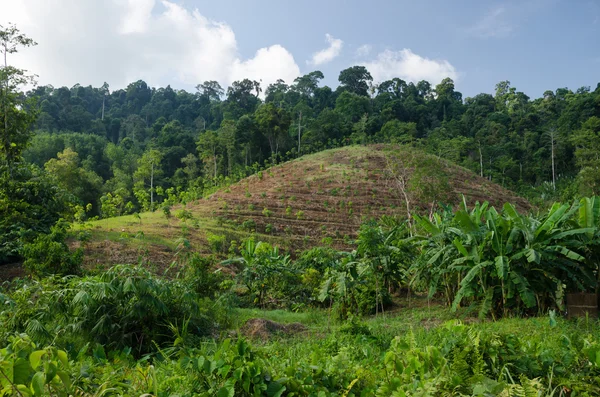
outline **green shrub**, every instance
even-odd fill
[[[256,222],[252,219],[248,219],[243,222],[241,226],[242,228],[243,229],[247,231],[255,231],[256,229]]]
[[[170,219],[171,217],[171,206],[167,204],[166,204],[161,207],[164,215],[166,219]]]
[[[270,223],[265,226],[265,233],[269,233],[269,234],[274,232],[274,226]]]
[[[180,220],[183,222],[185,222],[188,220],[193,219],[193,214],[189,211],[185,209],[180,209],[175,212],[175,216]]]
[[[186,265],[186,281],[198,295],[203,297],[214,298],[219,288],[220,283],[224,280],[224,276],[222,272],[215,271],[213,266],[214,258],[202,256],[194,252],[189,258]]]
[[[79,249],[72,253],[65,242],[67,235],[68,223],[64,221],[58,221],[51,229],[49,234],[37,236],[32,243],[25,244],[23,248],[24,266],[31,273],[38,276],[42,276],[54,274],[60,275],[79,274],[83,256],[83,250]]]
[[[219,235],[208,232],[207,235],[207,241],[212,252],[214,253],[218,253],[222,252],[225,246],[226,239],[226,235]]]
[[[87,343],[94,344],[98,343],[115,350],[128,348],[138,357],[174,342],[173,327],[182,327],[185,321],[188,334],[198,337],[210,334],[214,326],[213,303],[203,298],[190,287],[190,283],[157,277],[144,268],[118,264],[101,275],[91,277],[47,278],[36,284],[19,289],[12,295],[16,306],[6,322],[13,332],[26,332],[42,343],[66,343],[79,350]],[[199,276],[204,272],[203,263],[196,265],[192,260],[191,265],[196,285],[202,292],[208,287],[211,275],[206,273],[204,279]]]
[[[262,212],[263,216],[268,217],[272,216],[273,213],[274,212],[265,207]]]

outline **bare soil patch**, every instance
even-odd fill
[[[240,330],[240,331],[244,336],[255,339],[260,339],[265,341],[276,335],[291,335],[301,333],[307,331],[307,327],[300,323],[281,324],[273,321],[261,318],[255,318],[253,319],[249,319]]]

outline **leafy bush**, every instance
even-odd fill
[[[415,216],[419,230],[422,234],[421,255],[412,270],[416,282],[429,289],[430,296],[442,291],[448,304],[455,309],[462,304],[476,303],[480,309],[480,315],[506,316],[510,313],[532,313],[554,307],[563,308],[564,291],[594,290],[596,286],[594,274],[597,268],[597,240],[595,236],[600,225],[600,200],[593,204],[585,199],[572,205],[555,203],[547,213],[539,216],[520,215],[512,204],[505,204],[501,212],[487,204],[477,205],[470,211],[465,206],[454,213],[448,212],[434,215],[433,219]],[[594,259],[588,260],[581,254],[587,254]]]
[[[185,209],[180,209],[175,212],[175,216],[180,220],[183,222],[185,222],[188,220],[193,219],[193,214],[189,211]]]
[[[226,236],[224,235],[218,235],[208,232],[207,235],[207,241],[212,252],[215,253],[219,253],[223,251],[225,247],[226,240]]]
[[[32,165],[15,165],[10,173],[6,164],[1,164],[0,170],[0,264],[16,261],[22,258],[22,247],[25,242],[34,240],[38,235],[49,233],[51,228],[62,217],[68,217],[70,204],[74,204],[74,198],[53,184],[48,176],[40,169]]]
[[[18,289],[12,295],[12,311],[3,313],[0,319],[10,332],[26,332],[37,340],[48,343],[55,339],[60,342],[70,344],[75,348],[81,348],[87,343],[99,343],[113,349],[131,348],[134,354],[139,355],[153,351],[156,347],[171,343],[175,338],[172,326],[181,327],[185,321],[189,334],[197,337],[210,334],[215,326],[211,309],[213,305],[206,299],[202,299],[187,283],[157,278],[143,268],[119,265],[98,276],[81,278],[77,277],[49,278],[39,283]]]
[[[24,266],[29,272],[38,276],[43,276],[52,274],[63,275],[75,274],[79,273],[83,257],[83,250],[78,248],[75,252],[71,252],[65,241],[67,235],[68,223],[59,220],[51,229],[49,234],[38,235],[32,243],[25,244],[23,248]]]
[[[272,216],[273,213],[274,212],[265,207],[262,212],[263,216],[268,217]]]
[[[223,281],[224,277],[223,273],[214,270],[213,265],[215,259],[208,257],[204,257],[196,253],[194,253],[188,258],[185,269],[186,270],[185,277],[186,281],[195,292],[200,296],[205,297],[214,298],[219,289],[219,284]]]
[[[256,222],[252,219],[248,219],[243,222],[241,226],[242,228],[243,229],[249,231],[255,231],[256,229]]]

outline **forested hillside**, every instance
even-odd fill
[[[423,80],[415,84],[398,79],[375,83],[368,71],[360,65],[341,71],[337,89],[319,85],[323,73],[315,71],[298,78],[290,86],[281,81],[262,90],[259,81],[239,80],[225,90],[215,80],[198,84],[196,92],[149,86],[142,80],[112,91],[109,86],[39,87],[27,93],[27,97],[37,101],[39,112],[31,145],[24,153],[25,159],[44,168],[65,188],[74,194],[77,202],[88,212],[83,217],[120,215],[149,209],[169,196],[187,199],[199,197],[208,189],[254,173],[266,165],[325,149],[359,143],[407,143],[461,165],[538,203],[553,199],[600,192],[597,151],[600,147],[600,85],[593,91],[588,88],[547,90],[541,98],[532,99],[505,81],[499,82],[493,94],[484,93],[465,99],[448,77],[435,87]]]

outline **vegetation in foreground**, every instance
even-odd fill
[[[348,252],[319,247],[303,253],[296,261],[273,245],[248,238],[239,256],[223,261],[215,273],[210,260],[190,251],[180,251],[183,272],[173,280],[157,276],[142,267],[120,265],[94,275],[54,276],[15,281],[3,291],[4,310],[0,313],[1,371],[4,394],[39,395],[101,394],[106,395],[165,395],[368,396],[507,395],[590,396],[600,394],[600,325],[597,320],[568,321],[561,318],[566,291],[593,290],[596,286],[600,199],[588,198],[570,205],[555,204],[550,211],[537,217],[521,214],[509,203],[499,212],[486,204],[436,214],[431,218],[415,216],[408,223],[383,217],[378,224],[365,224],[360,229],[355,250]],[[295,326],[272,325],[261,332],[249,332],[242,320],[255,315],[303,323]],[[50,256],[54,274],[70,274],[75,254],[65,250],[62,256]],[[288,309],[294,312],[264,312],[268,307]],[[418,296],[411,301],[397,297],[406,292]],[[249,342],[244,335],[267,338]],[[275,329],[290,335],[270,335]]]
[[[66,243],[69,225],[62,220],[130,213],[140,221],[139,209],[153,209],[162,201],[163,216],[169,220],[173,203],[190,201],[218,185],[295,153],[279,153],[289,146],[290,108],[312,114],[314,123],[304,135],[299,133],[298,152],[322,149],[318,142],[337,147],[352,142],[410,142],[478,169],[481,175],[520,185],[522,179],[541,181],[552,171],[552,191],[556,188],[555,150],[565,141],[564,161],[577,164],[564,167],[587,193],[597,190],[595,143],[598,126],[596,93],[585,88],[576,94],[560,91],[534,103],[502,82],[495,96],[482,96],[463,102],[448,79],[432,90],[428,83],[407,84],[397,79],[381,84],[371,102],[368,97],[369,73],[361,66],[342,71],[338,91],[317,87],[320,71],[299,79],[291,89],[280,82],[269,88],[265,105],[258,99],[259,85],[248,80],[232,84],[226,101],[220,102],[220,88],[211,83],[200,86],[202,108],[209,109],[216,132],[204,129],[197,143],[200,159],[182,147],[194,147],[189,131],[173,120],[159,119],[150,127],[133,118],[121,135],[120,121],[103,121],[108,87],[103,87],[102,116],[93,129],[114,142],[79,134],[40,134],[28,155],[43,148],[51,153],[43,169],[24,162],[38,110],[34,97],[45,94],[44,88],[25,95],[20,88],[33,79],[7,64],[0,71],[0,138],[0,263],[22,259],[31,277],[3,284],[0,291],[0,396],[86,395],[201,396],[430,396],[447,395],[590,396],[600,394],[600,326],[596,320],[564,321],[563,317],[565,292],[598,290],[600,254],[600,199],[593,197],[555,205],[537,215],[525,215],[510,203],[497,210],[486,203],[469,206],[466,201],[455,211],[444,205],[444,173],[439,168],[417,185],[435,196],[427,216],[411,206],[406,173],[395,174],[406,203],[406,219],[386,218],[362,224],[350,251],[316,247],[293,258],[278,246],[251,236],[226,250],[219,235],[207,240],[226,260],[201,256],[190,247],[186,222],[192,218],[185,208],[175,214],[184,224],[173,264],[178,273],[163,278],[141,266],[120,265],[94,273],[81,268],[82,248],[73,251]],[[137,97],[134,113],[159,114],[149,98],[178,99],[166,90],[141,100],[149,92],[143,81],[112,98],[117,102]],[[5,56],[35,43],[12,26],[0,29],[0,48]],[[534,141],[548,130],[552,167],[526,167],[547,157]],[[44,98],[39,125],[52,125],[54,96]],[[494,149],[514,152],[512,144],[520,141],[519,183],[516,179],[517,161],[511,157],[495,157]],[[73,147],[54,149],[68,141],[82,153],[94,146],[82,165]],[[94,170],[109,157],[111,171],[100,177]],[[252,316],[271,317],[288,324],[243,320]],[[62,114],[86,116],[82,102]],[[70,90],[58,90],[63,105],[70,102]],[[516,139],[502,140],[507,129],[515,132]],[[268,219],[275,212],[265,206],[260,212]],[[190,106],[188,122],[200,114]],[[268,137],[269,151],[256,143]],[[243,146],[244,164],[234,155]],[[439,149],[451,141],[451,154]],[[76,93],[83,99],[87,91],[79,86]],[[293,215],[300,221],[305,215],[301,209]],[[428,172],[411,163],[414,173]],[[561,193],[571,196],[576,191],[567,187]],[[484,151],[490,165],[484,170]],[[289,310],[268,312],[269,307]],[[80,240],[90,238],[83,230]],[[252,336],[265,339],[248,342]]]
[[[170,325],[166,338],[171,340],[148,354],[140,354],[133,348],[98,343],[89,339],[85,344],[61,343],[64,335],[58,335],[49,343],[33,343],[37,339],[22,333],[10,336],[0,351],[2,395],[42,395],[261,396],[432,396],[449,395],[480,396],[595,396],[600,392],[600,325],[594,320],[566,321],[552,316],[527,319],[505,319],[493,323],[451,320],[447,310],[435,304],[427,305],[423,300],[415,300],[419,307],[402,309],[397,312],[364,321],[353,320],[343,323],[328,324],[325,310],[297,313],[236,309],[230,312],[227,320],[234,326],[250,316],[271,317],[281,321],[301,321],[308,327],[303,333],[291,336],[273,334],[268,341],[253,341],[221,332],[222,338],[199,338],[194,335],[195,318]],[[88,330],[78,335],[91,336]]]

